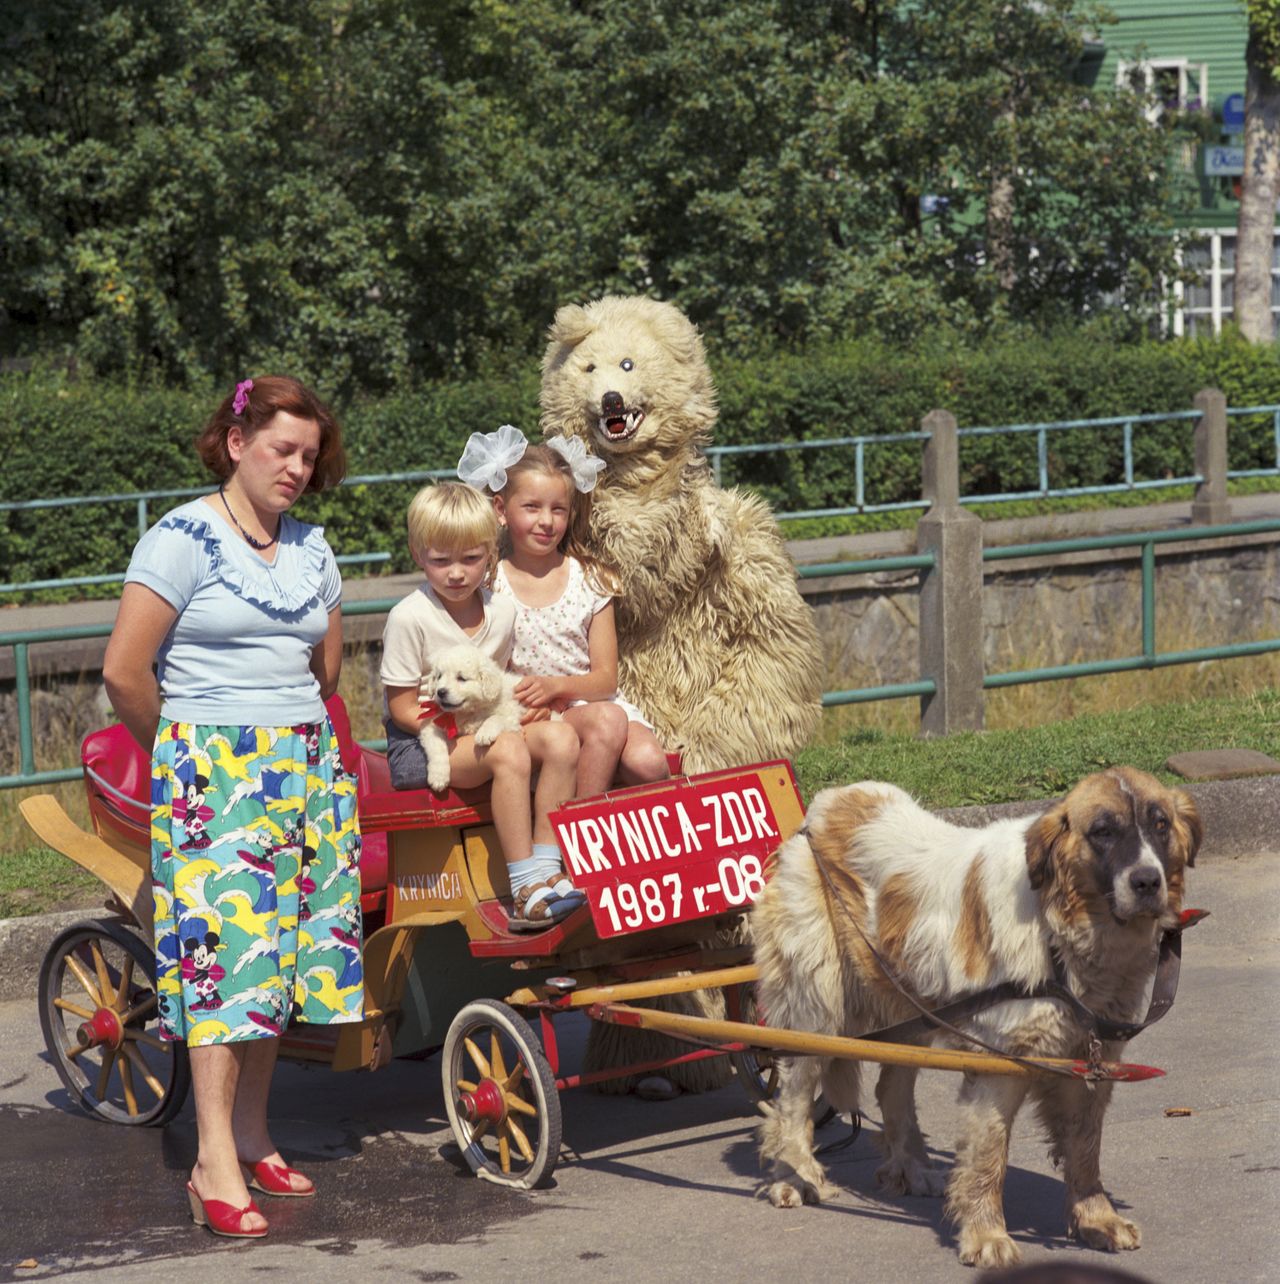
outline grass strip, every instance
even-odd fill
[[[0,918],[20,917],[62,909],[101,905],[106,895],[105,885],[65,857],[46,848],[34,846],[17,852],[0,855]]]
[[[1166,783],[1186,783],[1163,766],[1169,755],[1187,751],[1233,748],[1258,750],[1280,760],[1280,691],[1266,688],[1248,695],[1137,707],[1109,713],[1095,713],[1024,729],[961,733],[931,741],[869,728],[852,732],[833,745],[811,747],[796,757],[795,768],[806,801],[820,788],[874,778],[895,783],[932,808],[1037,800],[1062,795],[1081,777],[1111,765],[1130,765],[1152,773]]]

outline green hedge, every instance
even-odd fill
[[[1188,410],[1197,388],[1217,385],[1234,405],[1280,403],[1280,359],[1274,346],[1251,346],[1235,337],[1126,344],[1110,342],[1104,333],[1071,332],[1052,338],[1015,338],[974,348],[946,338],[904,349],[861,340],[818,350],[711,360],[722,400],[717,444],[912,432],[932,407],[951,409],[963,427]],[[197,486],[208,483],[190,446],[217,390],[184,391],[103,383],[42,369],[0,377],[1,499],[16,500]],[[468,434],[510,421],[530,430],[537,424],[537,364],[523,359],[477,380],[428,385],[340,407],[353,475],[453,466]],[[0,513],[0,564],[13,582],[122,571],[138,531],[133,504]],[[723,480],[757,488],[779,511],[844,506],[854,503],[852,448],[725,458]],[[407,569],[402,515],[414,485],[356,486],[302,501],[299,516],[324,523],[338,553],[390,551],[395,569]],[[1038,484],[1035,437],[966,439],[961,449],[964,494],[1017,490]],[[1051,433],[1050,480],[1055,487],[1104,484],[1122,478],[1122,445],[1118,429]],[[882,503],[919,497],[920,444],[909,442],[867,447],[867,502]],[[1175,422],[1134,428],[1134,468],[1139,479],[1192,474],[1190,424]],[[1274,467],[1275,451],[1270,416],[1231,420],[1230,465],[1233,469]]]

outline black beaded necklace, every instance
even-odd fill
[[[228,514],[238,530],[249,545],[257,551],[263,551],[275,544],[279,537],[279,527],[275,536],[268,540],[261,541],[251,536],[239,522],[226,499],[224,486],[219,486],[219,493]]]

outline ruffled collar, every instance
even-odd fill
[[[276,616],[300,615],[320,597],[325,572],[327,547],[322,526],[306,524],[282,513],[277,555],[273,564],[266,563],[249,549],[207,504],[197,499],[165,515],[157,525],[182,531],[201,544],[210,561],[211,572],[237,596]]]

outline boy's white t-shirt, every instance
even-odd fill
[[[433,666],[433,657],[448,648],[462,644],[474,645],[503,669],[508,667],[514,638],[516,607],[511,598],[495,597],[486,589],[479,590],[484,611],[484,622],[475,634],[469,635],[454,621],[429,584],[424,583],[390,610],[384,629],[380,678],[384,685],[404,688],[417,687]]]

